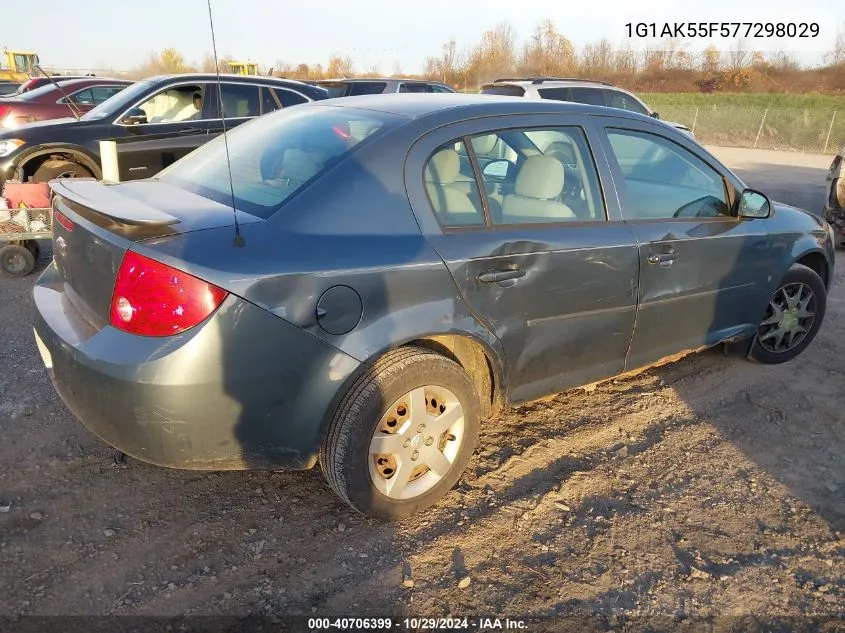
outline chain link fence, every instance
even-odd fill
[[[812,153],[836,153],[845,143],[845,106],[841,111],[816,108],[784,107],[757,107],[712,104],[708,105],[652,105],[659,113],[662,120],[677,122],[689,126],[700,143],[715,145],[780,150],[791,150]]]

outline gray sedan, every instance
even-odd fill
[[[319,464],[333,490],[360,513],[397,520],[432,505],[458,481],[473,452],[482,422],[502,408],[637,369],[682,352],[723,343],[762,364],[789,361],[808,347],[822,325],[835,256],[831,228],[824,220],[755,192],[690,137],[650,117],[601,107],[505,97],[450,95],[373,95],[303,104],[244,123],[228,135],[228,151],[221,136],[149,179],[113,185],[83,179],[54,181],[54,260],[34,286],[36,341],[59,395],[85,426],[122,452],[160,466],[193,469],[307,469]]]

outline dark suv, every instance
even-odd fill
[[[137,82],[96,107],[77,120],[67,118],[35,123],[0,134],[0,187],[8,179],[47,181],[61,177],[102,177],[103,171],[100,153],[100,140],[116,140],[120,180],[131,180],[149,177],[222,132],[223,124],[219,106],[217,75],[211,74],[181,74],[155,77]],[[328,98],[327,90],[296,81],[252,76],[221,75],[223,113],[229,128],[266,113],[306,102]]]
[[[327,89],[331,98],[371,94],[410,93],[455,93],[454,89],[443,83],[425,80],[400,78],[343,78],[341,79],[331,79],[318,81],[318,85]]]

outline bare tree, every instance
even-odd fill
[[[604,38],[595,44],[587,44],[584,48],[581,57],[581,72],[591,78],[599,78],[611,76],[613,70],[614,54],[612,43],[608,39]]]
[[[737,38],[734,44],[729,50],[727,54],[727,62],[729,69],[735,71],[744,69],[751,63],[752,56],[748,48],[747,41],[743,38]]]
[[[715,73],[720,71],[722,66],[721,53],[715,46],[711,44],[704,50],[702,55],[701,70],[706,73]]]
[[[560,76],[570,74],[576,69],[577,63],[574,49],[570,41],[559,32],[552,21],[547,19],[537,25],[533,34],[528,42],[524,45],[521,62],[521,70],[529,75],[550,76]]]
[[[146,61],[131,74],[139,77],[161,74],[175,74],[195,71],[196,68],[187,63],[183,55],[173,48],[167,48],[159,52],[152,52]]]
[[[632,48],[629,39],[623,46],[615,51],[613,57],[613,70],[616,74],[630,76],[636,74],[639,70],[638,56],[636,51]]]
[[[482,36],[480,44],[474,50],[470,61],[471,71],[477,81],[481,83],[492,80],[499,76],[512,74],[516,67],[515,49],[517,37],[513,26],[508,22],[501,22],[494,29],[486,31]]]
[[[326,72],[331,77],[348,77],[353,75],[353,65],[351,57],[347,56],[342,58],[338,55],[333,55],[329,60]]]
[[[840,65],[845,64],[845,24],[838,31],[833,50],[825,56],[827,60],[831,65]]]

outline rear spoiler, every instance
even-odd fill
[[[89,209],[98,214],[112,219],[126,225],[141,226],[172,225],[181,222],[178,218],[121,194],[120,184],[106,184],[91,178],[65,178],[50,181],[49,185],[54,194]]]

